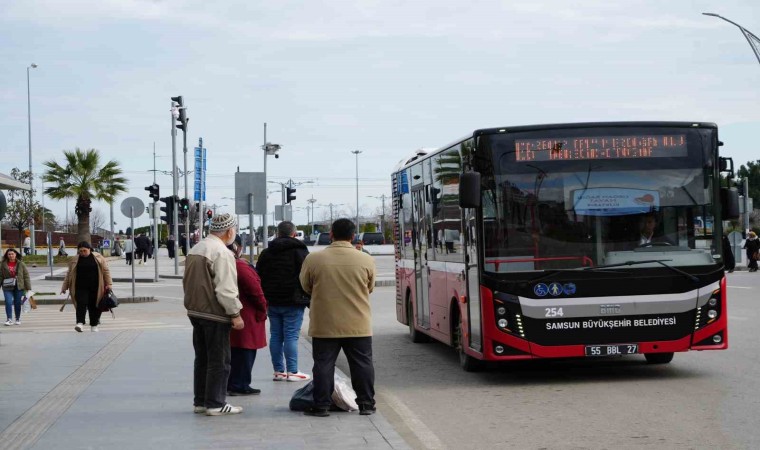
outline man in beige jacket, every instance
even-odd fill
[[[226,246],[234,242],[236,234],[235,230],[236,222],[234,215],[223,213],[215,216],[211,219],[209,235],[189,252],[185,261],[185,271],[183,276],[184,304],[193,328],[193,344],[195,352],[194,373],[194,412],[199,414],[204,413],[209,416],[219,416],[242,413],[242,407],[229,405],[226,401],[226,390],[230,369],[231,352],[230,347],[230,329],[240,330],[244,328],[244,322],[240,315],[242,305],[239,299],[236,265],[234,255]]]
[[[331,403],[331,395],[334,389],[334,373],[337,356],[342,348],[349,363],[352,385],[357,395],[356,400],[362,415],[369,415],[375,412],[374,389],[374,369],[372,359],[372,333],[370,295],[374,287],[376,273],[374,259],[369,255],[355,249],[351,243],[355,232],[355,225],[348,219],[337,219],[331,227],[332,244],[323,251],[309,254],[304,261],[300,275],[300,282],[305,292],[311,294],[309,334],[312,338],[314,364],[313,368],[314,406],[305,411],[306,415],[326,417]]]

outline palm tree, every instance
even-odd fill
[[[90,242],[90,220],[91,204],[93,200],[101,200],[109,203],[113,202],[117,194],[126,192],[127,179],[121,176],[122,171],[115,160],[111,160],[101,167],[99,151],[95,149],[83,150],[77,148],[73,151],[63,151],[66,162],[65,167],[52,160],[44,162],[47,169],[43,176],[44,182],[54,185],[45,189],[45,194],[56,200],[71,198],[76,199],[75,211],[78,221],[77,232],[79,241],[85,241]]]

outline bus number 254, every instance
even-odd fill
[[[564,316],[563,309],[562,307],[553,307],[551,308],[545,308],[545,317],[562,317]]]

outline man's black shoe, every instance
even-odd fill
[[[304,412],[304,415],[318,417],[327,417],[331,414],[325,409],[312,407],[308,407]]]
[[[360,405],[360,415],[371,415],[375,413],[376,411],[376,407],[372,406],[366,406]]]
[[[227,395],[232,396],[238,396],[257,395],[261,393],[262,392],[258,389],[252,388],[249,387],[242,391],[232,390],[227,391]]]

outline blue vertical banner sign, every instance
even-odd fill
[[[195,163],[194,170],[194,199],[196,202],[201,200],[201,195],[204,202],[206,199],[206,173],[207,169],[206,154],[206,148],[194,147],[194,159]],[[201,193],[201,184],[204,190]]]

